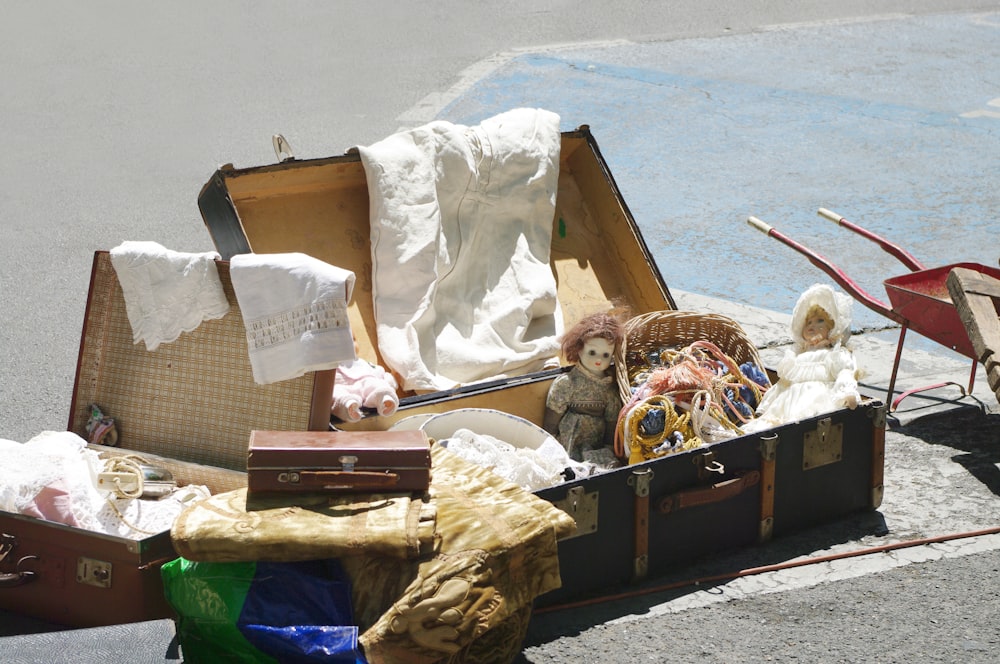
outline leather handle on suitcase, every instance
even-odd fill
[[[658,509],[661,514],[668,514],[685,508],[716,503],[729,499],[758,484],[760,480],[760,472],[755,470],[739,472],[735,478],[716,483],[706,487],[700,487],[677,492],[661,499],[658,504]]]
[[[400,477],[397,473],[385,472],[355,471],[299,471],[299,481],[302,486],[322,488],[327,490],[344,489],[370,489],[391,488],[398,484]]]

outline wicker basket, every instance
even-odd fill
[[[624,338],[616,354],[616,378],[623,403],[628,403],[632,396],[632,379],[637,370],[634,363],[630,366],[629,358],[638,353],[644,356],[650,352],[669,347],[680,349],[700,340],[712,342],[738,365],[749,361],[764,369],[756,348],[736,321],[722,315],[669,310],[652,312],[635,317],[626,322]]]

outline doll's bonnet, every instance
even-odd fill
[[[813,305],[817,305],[824,309],[833,319],[833,327],[828,337],[833,345],[846,343],[850,335],[852,299],[848,296],[835,290],[826,284],[815,284],[802,293],[793,310],[790,329],[793,340],[796,346],[801,349],[805,344],[802,334],[808,311]]]

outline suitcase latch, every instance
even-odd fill
[[[803,470],[809,470],[840,461],[842,457],[843,437],[843,423],[833,424],[831,418],[822,418],[817,424],[816,430],[805,432],[803,438]]]
[[[720,475],[725,475],[725,465],[715,459],[715,454],[710,451],[692,457],[692,463],[696,466],[699,479],[704,480],[711,477],[711,473],[716,473]]]
[[[83,557],[77,559],[77,570],[76,579],[78,583],[104,588],[111,588],[112,584],[112,571],[113,567],[111,563],[94,559]]]
[[[592,534],[598,532],[598,500],[599,492],[585,493],[583,487],[577,486],[569,489],[564,500],[552,501],[552,505],[568,514],[576,521],[577,528],[573,534],[561,539],[571,539],[578,536]]]
[[[276,134],[272,136],[272,144],[277,158],[280,163],[296,160],[294,154],[290,145],[286,139],[282,134]]]
[[[354,455],[344,455],[338,458],[341,464],[343,472],[354,472],[356,465],[358,461],[358,457]]]

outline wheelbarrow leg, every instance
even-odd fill
[[[902,324],[898,341],[892,370],[886,398],[886,402],[891,404],[890,411],[894,411],[898,405],[899,401],[892,401],[895,384],[906,333],[908,325]]]
[[[889,409],[890,413],[896,411],[900,403],[907,397],[920,392],[927,391],[951,385],[958,387],[963,398],[972,394],[978,366],[977,360],[973,360],[969,381],[967,389],[963,386],[953,381],[947,381],[911,389],[903,392],[894,400],[892,399],[906,333],[908,326],[904,323],[901,328],[887,394],[886,402],[891,404]]]

